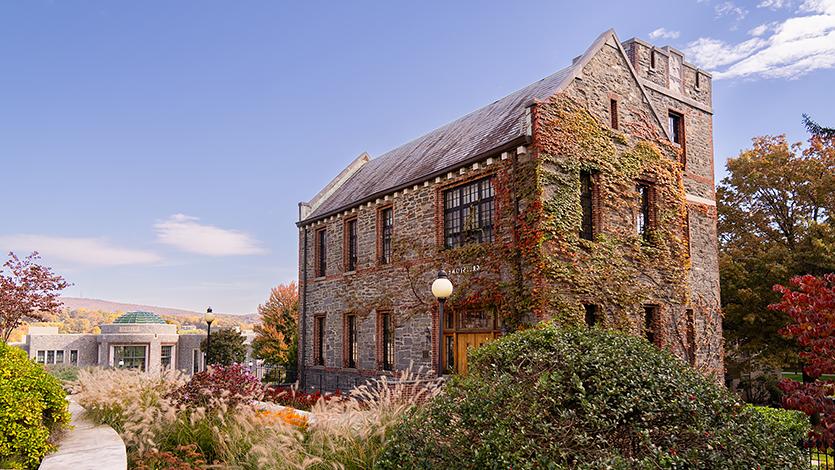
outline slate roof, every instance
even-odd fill
[[[371,160],[362,166],[340,187],[309,214],[304,221],[315,219],[335,211],[343,210],[369,197],[403,185],[417,183],[420,179],[463,163],[470,159],[508,143],[523,135],[525,110],[534,100],[545,100],[557,92],[564,80],[572,74],[575,64],[564,69],[437,129],[423,136]]]
[[[167,324],[161,317],[151,312],[135,311],[133,312],[128,312],[122,315],[113,321],[114,324]]]

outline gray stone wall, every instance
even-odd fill
[[[28,335],[29,354],[30,358],[37,360],[38,351],[60,350],[64,351],[64,360],[63,364],[70,365],[71,351],[78,350],[78,366],[82,367],[89,366],[94,366],[98,364],[97,356],[98,352],[97,340],[95,335],[81,334],[55,334],[53,335]]]

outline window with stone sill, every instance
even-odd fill
[[[453,248],[473,243],[493,242],[493,223],[495,206],[494,201],[495,197],[492,176],[447,189],[443,194],[444,212],[444,247]]]

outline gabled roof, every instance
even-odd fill
[[[545,100],[564,89],[576,77],[581,73],[584,66],[606,42],[612,40],[621,52],[626,55],[612,29],[600,35],[583,55],[574,60],[573,64],[547,77],[384,154],[377,158],[363,161],[359,166],[356,160],[348,167],[351,171],[349,175],[345,171],[327,187],[327,194],[320,193],[311,202],[300,204],[310,209],[309,214],[300,213],[300,224],[328,216],[397,189],[419,183],[428,178],[496,150],[526,135],[527,130],[525,121],[526,109],[535,102]]]

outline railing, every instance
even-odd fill
[[[252,374],[260,380],[265,383],[281,384],[289,382],[290,377],[288,377],[286,369],[281,366],[273,366],[261,364],[256,364],[250,363],[244,365]]]
[[[835,469],[835,451],[833,451],[833,443],[829,443],[816,440],[810,440],[802,443],[805,452],[807,452],[810,467],[816,469]]]

